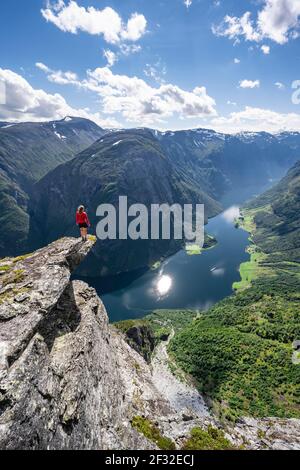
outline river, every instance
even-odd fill
[[[193,309],[206,310],[218,301],[232,294],[232,284],[240,279],[239,270],[239,265],[250,258],[245,250],[248,244],[248,234],[241,229],[235,228],[234,219],[239,213],[239,206],[231,206],[222,213],[211,219],[206,227],[206,233],[214,235],[218,242],[214,247],[204,251],[199,255],[188,255],[183,249],[166,260],[155,270],[142,271],[138,273],[127,273],[117,277],[105,279],[89,278],[88,282],[97,290],[105,305],[111,322],[132,318],[142,317],[153,310],[158,309]]]

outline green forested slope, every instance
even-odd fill
[[[280,183],[260,197],[256,198],[252,202],[248,204],[247,209],[256,211],[255,220],[257,228],[253,236],[254,243],[258,245],[264,252],[268,254],[268,261],[275,264],[289,262],[300,263],[300,225],[299,221],[300,215],[300,162],[298,162],[281,181]],[[262,210],[257,210],[263,206]]]
[[[41,246],[65,235],[77,235],[78,230],[74,222],[74,210],[82,202],[89,212],[94,231],[99,220],[96,216],[97,208],[100,204],[109,203],[118,208],[120,196],[128,196],[128,206],[136,203],[145,205],[149,210],[150,215],[151,204],[188,204],[204,203],[206,211],[206,218],[214,216],[222,210],[220,204],[204,192],[199,184],[193,182],[169,160],[159,141],[148,130],[136,129],[110,133],[81,153],[73,160],[62,165],[46,175],[36,186],[31,202],[31,224],[30,237],[34,248]],[[129,271],[152,264],[163,256],[177,251],[182,245],[182,240],[131,240],[102,240],[97,243],[94,251],[81,266],[82,273],[97,276]]]
[[[34,183],[41,178],[51,170],[74,157],[77,153],[92,144],[106,132],[92,122],[85,119],[69,117],[59,121],[40,123],[23,123],[13,124],[3,123],[0,127],[0,200],[1,210],[0,221],[1,225],[0,248],[0,256],[15,255],[27,249],[26,242],[29,226],[28,201]]]
[[[243,415],[264,416],[300,417],[300,365],[294,360],[292,342],[300,337],[300,272],[299,265],[300,247],[299,243],[300,211],[300,165],[299,162],[275,188],[250,203],[244,212],[243,223],[250,228],[253,243],[252,250],[258,254],[257,270],[250,287],[219,303],[176,335],[170,346],[170,352],[184,369],[196,378],[200,390],[205,394],[213,408],[222,417],[233,419]]]

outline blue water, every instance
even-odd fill
[[[142,317],[149,312],[155,309],[194,309],[205,310],[221,299],[232,294],[232,286],[233,282],[240,280],[239,265],[243,262],[248,260],[249,256],[245,250],[249,242],[247,233],[241,229],[234,228],[234,217],[238,215],[238,207],[233,206],[223,213],[210,220],[206,228],[206,232],[215,236],[218,241],[216,246],[197,255],[190,256],[183,250],[168,259],[156,270],[137,273],[124,274],[120,277],[112,278],[105,282],[101,279],[88,279],[89,284],[96,288],[106,307],[111,321],[117,321],[123,319]]]

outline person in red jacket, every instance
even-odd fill
[[[87,241],[88,228],[91,226],[88,216],[85,210],[84,206],[79,206],[79,207],[76,214],[76,224],[79,226],[82,239],[82,241]]]

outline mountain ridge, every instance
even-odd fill
[[[177,195],[180,202],[204,202],[207,207],[207,216],[211,217],[221,210],[220,202],[224,196],[234,189],[238,190],[252,185],[262,187],[271,181],[278,179],[300,156],[300,134],[284,132],[274,135],[263,132],[253,133],[226,134],[203,128],[180,131],[170,131],[162,132],[148,128],[112,130],[104,130],[89,120],[68,116],[62,120],[38,123],[0,123],[0,201],[5,209],[0,216],[0,220],[3,230],[0,240],[0,256],[20,254],[64,235],[75,235],[75,229],[72,214],[79,203],[84,202],[93,212],[103,199],[94,202],[96,189],[101,183],[101,165],[105,164],[104,160],[95,156],[100,151],[101,142],[110,156],[112,150],[109,146],[110,139],[117,153],[111,164],[113,169],[110,178],[105,176],[109,203],[112,191],[121,195],[122,191],[135,201],[140,202],[131,197],[135,189],[134,176],[126,176],[126,164],[132,173],[141,171],[142,159],[137,159],[137,167],[130,166],[130,144],[129,139],[125,151],[123,139],[134,134],[136,143],[140,136],[146,136],[155,152],[163,156],[164,166],[170,165],[172,177],[173,197],[168,188],[169,196],[163,201],[162,190],[159,186],[159,159],[148,167],[148,178],[154,189],[146,202],[155,199],[155,192],[161,195],[161,202],[176,202]],[[87,150],[83,158],[98,160],[99,182],[89,175],[83,175],[80,181],[69,183],[71,189],[64,196],[65,201],[69,200],[69,194],[73,194],[74,184],[83,189],[68,204],[68,210],[61,214],[60,226],[65,228],[49,237],[51,231],[44,220],[50,216],[42,210],[47,206],[38,195],[39,187],[44,189],[50,184],[52,188],[51,198],[55,192],[59,193],[62,189],[54,188],[56,175],[64,171],[63,166],[67,161],[82,157],[78,150]],[[31,241],[32,232],[28,235],[34,222],[34,215],[39,212],[40,237],[33,237],[37,243]],[[142,264],[148,264],[176,250],[166,247],[162,250],[158,250],[156,257],[151,254],[148,261],[144,259]],[[127,162],[121,162],[122,156],[118,157],[118,151],[127,152]],[[142,153],[144,143],[140,142],[139,152]],[[145,174],[143,185],[149,185]],[[123,164],[123,171],[117,176],[114,171],[119,172]],[[56,167],[60,167],[57,173],[51,173]],[[170,186],[165,177],[166,189]],[[71,170],[75,163],[66,168]],[[139,200],[145,201],[140,193]],[[64,188],[64,180],[59,183]],[[89,195],[86,186],[90,186]],[[140,266],[131,265],[133,269]],[[120,268],[124,270],[124,262]],[[97,148],[94,152],[93,143]],[[96,166],[90,163],[91,168]]]
[[[270,134],[259,134],[259,143],[244,142],[236,137],[201,129],[196,130],[160,133],[146,128],[140,129],[120,130],[108,133],[70,162],[63,164],[40,180],[35,186],[30,203],[31,217],[30,239],[33,243],[32,249],[54,240],[65,234],[73,236],[76,232],[73,213],[76,207],[82,203],[87,207],[95,228],[97,221],[95,216],[97,207],[102,203],[118,204],[118,196],[127,195],[129,203],[143,203],[148,205],[155,202],[166,203],[205,203],[207,219],[221,211],[220,201],[233,187],[237,190],[253,185],[264,186],[269,180],[279,177],[300,155],[300,134],[296,136],[296,147],[290,143],[269,142]],[[178,250],[183,244],[170,247],[166,244],[153,248],[145,247],[145,243],[139,242],[134,244],[135,248],[125,244],[105,243],[107,254],[100,253],[101,249],[97,247],[99,258],[82,265],[83,274],[93,275],[114,274],[151,265],[161,258]],[[108,252],[115,249],[119,250],[118,263],[109,257]],[[135,249],[139,256],[130,255]],[[124,258],[125,252],[129,253],[129,257]],[[102,267],[97,269],[97,263]]]
[[[64,233],[74,236],[77,230],[74,223],[74,208],[83,203],[88,210],[93,226],[97,224],[96,209],[101,203],[111,203],[118,208],[119,195],[127,195],[129,204],[141,203],[149,207],[152,203],[164,204],[202,202],[206,204],[207,216],[216,215],[221,209],[219,204],[203,192],[183,174],[178,172],[169,160],[158,142],[149,131],[131,130],[108,134],[80,154],[68,164],[59,166],[54,172],[49,174],[36,185],[31,202],[31,227],[29,237],[33,244],[33,248],[58,238]],[[117,272],[136,269],[137,267],[149,265],[168,252],[172,253],[181,246],[181,241],[164,240],[112,241],[107,240],[97,244],[96,258],[90,261],[94,272]],[[96,264],[102,267],[97,270]]]
[[[87,147],[106,132],[87,119],[75,118],[66,118],[58,121],[25,123],[9,123],[0,126],[0,203],[4,209],[1,214],[0,221],[2,228],[2,235],[0,239],[0,256],[12,255],[26,251],[26,242],[29,226],[28,202],[34,183],[58,165],[74,157],[77,152]]]

